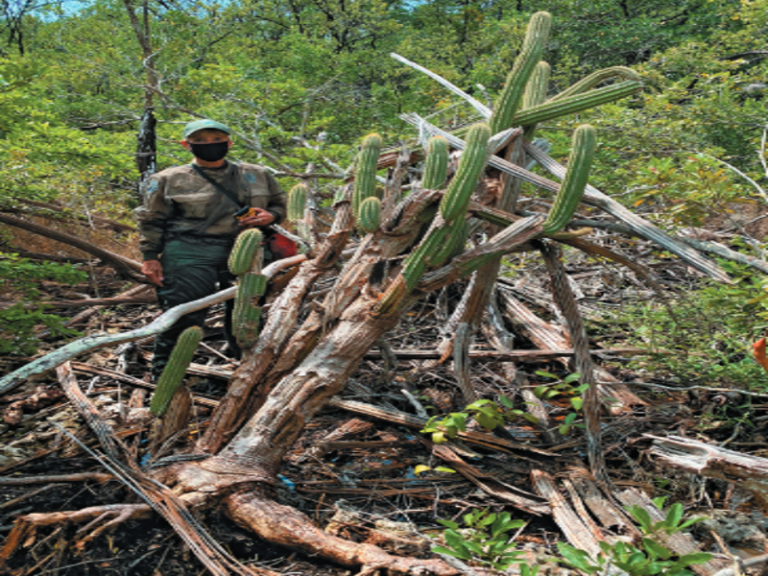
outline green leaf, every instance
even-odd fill
[[[640,525],[643,532],[648,533],[652,531],[654,524],[648,512],[642,506],[634,505],[627,508],[630,513]]]
[[[449,520],[441,519],[437,519],[436,522],[451,529],[456,530],[459,528],[459,524],[453,521]]]
[[[575,410],[580,410],[582,407],[584,402],[583,398],[577,397],[569,399],[571,404]]]
[[[436,546],[431,549],[432,552],[438,554],[444,554],[464,560],[472,560],[472,555],[466,552],[462,551],[456,551],[440,546]]]
[[[682,518],[684,512],[683,507],[680,503],[675,503],[668,510],[666,518],[664,522],[665,528],[669,534],[676,530]]]
[[[581,378],[581,374],[579,373],[571,373],[563,379],[563,382],[567,384],[577,381]]]
[[[664,559],[668,559],[671,555],[671,551],[667,548],[659,544],[653,540],[649,538],[642,538],[642,542],[646,550],[652,554],[656,557]]]
[[[453,469],[446,467],[442,466],[438,466],[433,469],[438,472],[452,473],[456,473],[457,472]]]
[[[543,377],[550,378],[554,380],[559,380],[559,378],[555,375],[549,372],[543,371],[536,371],[535,374]]]
[[[500,403],[505,407],[510,409],[513,408],[514,404],[513,402],[508,396],[504,395],[500,395],[499,398]]]

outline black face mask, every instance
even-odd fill
[[[221,142],[202,144],[190,143],[191,150],[195,157],[208,162],[213,162],[221,160],[226,156],[229,149],[229,141],[225,141]]]

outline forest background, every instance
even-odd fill
[[[0,207],[13,211],[22,201],[61,202],[72,215],[100,214],[128,224],[138,200],[137,136],[143,111],[152,106],[158,121],[158,169],[190,160],[177,143],[183,124],[200,116],[225,122],[236,131],[234,158],[264,164],[283,174],[310,169],[335,174],[351,165],[362,135],[376,130],[391,146],[414,138],[413,130],[397,117],[402,112],[416,112],[447,128],[475,120],[473,109],[431,80],[388,56],[392,51],[429,68],[484,102],[496,98],[520,46],[530,14],[541,9],[553,13],[555,26],[544,56],[552,66],[550,93],[556,93],[594,70],[615,65],[631,66],[641,74],[646,88],[634,97],[547,124],[546,133],[556,159],[566,156],[573,127],[586,121],[599,128],[599,147],[590,182],[666,229],[678,232],[712,224],[737,232],[735,248],[764,258],[764,234],[747,233],[744,223],[765,213],[766,183],[764,135],[768,89],[768,0],[569,0],[528,2],[521,0],[397,2],[378,0],[317,0],[194,2],[168,0],[68,2],[1,0],[0,35]],[[701,282],[681,287],[676,319],[647,301],[625,308],[613,320],[642,341],[691,353],[657,359],[655,366],[688,380],[749,386],[766,382],[761,369],[744,352],[761,335],[767,320],[763,280],[732,263],[723,263],[737,281],[732,287]],[[88,277],[88,267],[22,258],[11,228],[0,231],[0,277],[18,304],[0,309],[0,353],[26,355],[35,352],[34,326],[44,323],[56,331],[62,321],[39,304],[41,280],[75,283]],[[121,238],[127,253],[136,257],[134,237]],[[337,185],[339,180],[318,180],[320,193]],[[281,181],[286,190],[297,181],[285,176]]]

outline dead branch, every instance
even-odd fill
[[[89,242],[70,234],[54,230],[48,227],[9,215],[0,213],[0,223],[2,223],[21,228],[34,233],[69,245],[99,258],[134,281],[147,284],[147,278],[140,272],[141,268],[140,263],[97,246]]]
[[[90,335],[70,343],[0,379],[0,394],[4,394],[30,377],[42,374],[71,359],[80,354],[93,350],[116,344],[133,341],[160,333],[168,329],[183,315],[234,298],[237,288],[232,287],[202,299],[174,307],[157,318],[150,324],[124,333],[112,334],[100,334]],[[303,254],[291,258],[280,260],[268,266],[263,270],[263,274],[270,277],[278,271],[303,261],[307,258]]]

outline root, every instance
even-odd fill
[[[81,533],[105,520],[109,520],[107,523],[97,528],[77,544],[79,550],[88,542],[108,529],[128,520],[148,518],[153,512],[150,506],[143,504],[122,504],[92,507],[72,512],[34,513],[19,517],[0,551],[0,573],[3,571],[7,562],[19,547],[25,547],[29,541],[34,539],[37,528],[71,522],[77,522],[92,521],[78,533]]]
[[[377,570],[385,570],[392,574],[419,576],[433,575],[440,576],[454,576],[462,573],[440,559],[428,559],[406,558],[391,555],[376,546],[352,542],[327,534],[318,528],[304,515],[293,508],[281,505],[252,493],[239,492],[228,496],[224,501],[228,515],[241,526],[269,542],[300,550],[309,555],[318,556],[339,564],[352,567],[363,567],[362,574],[371,574]]]

